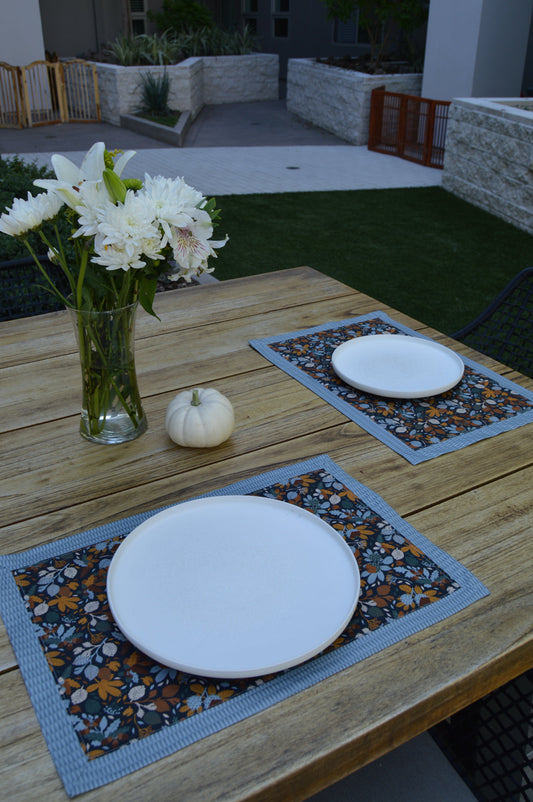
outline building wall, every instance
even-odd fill
[[[21,66],[31,63],[32,61],[44,59],[44,47],[40,13],[38,0],[18,0],[11,2],[2,3],[0,33],[0,60],[12,65]]]
[[[457,97],[515,97],[521,95],[529,33],[532,20],[533,0],[472,0],[431,0],[428,24],[422,93],[424,97],[447,100]]]
[[[61,57],[76,57],[100,50],[108,42],[116,38],[122,29],[121,0],[78,0],[74,3],[70,0],[39,0],[40,4],[44,42],[47,51]]]
[[[244,14],[244,18],[256,25],[260,49],[265,52],[278,54],[280,59],[280,76],[286,78],[287,62],[289,58],[325,57],[331,56],[358,55],[369,52],[368,44],[335,43],[334,38],[334,22],[327,17],[327,9],[321,0],[286,0],[289,12],[276,12],[276,0],[257,0],[257,13]],[[287,35],[278,35],[286,31]]]

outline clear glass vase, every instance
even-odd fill
[[[135,317],[137,307],[136,303],[128,306],[107,311],[69,309],[78,343],[82,377],[82,404],[80,430],[81,436],[96,443],[117,444],[132,440],[141,435],[147,428],[147,421],[142,406],[137,381],[134,356]]]

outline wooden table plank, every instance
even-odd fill
[[[259,275],[247,278],[158,293],[154,302],[154,309],[160,319],[151,317],[141,309],[138,314],[136,328],[137,341],[166,332],[206,326],[234,318],[255,316],[274,309],[285,309],[314,302],[318,299],[332,299],[349,295],[360,296],[358,292],[306,266],[279,271],[275,286]],[[76,348],[73,327],[67,314],[61,311],[33,317],[29,326],[27,318],[0,322],[0,338],[1,344],[0,368],[75,352]]]

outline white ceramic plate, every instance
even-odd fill
[[[338,346],[332,354],[332,364],[335,371],[342,380],[356,388],[372,394],[395,398],[423,398],[439,394],[454,387],[462,378],[465,364],[455,352],[433,341],[411,336],[391,334],[380,334],[356,337]]]
[[[252,496],[223,496],[186,502],[153,516],[130,533],[115,553],[108,572],[107,589],[111,611],[121,631],[136,647],[160,663],[197,675],[225,678],[258,676],[293,666],[317,654],[336,639],[351,619],[359,597],[360,577],[356,559],[341,535],[315,515],[289,503]]]

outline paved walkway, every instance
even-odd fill
[[[104,141],[108,148],[134,149],[138,152],[126,169],[125,176],[141,176],[145,173],[170,177],[183,176],[186,181],[207,195],[373,189],[440,185],[443,172],[394,157],[368,151],[366,147],[353,146],[328,133],[300,121],[286,111],[285,100],[205,107],[191,127],[184,148],[163,147],[157,141],[108,124],[59,124],[19,130],[0,129],[0,155],[18,154],[41,165],[49,165],[52,153],[62,152],[78,163],[93,141]]]

